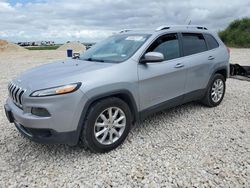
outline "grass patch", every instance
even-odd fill
[[[224,43],[228,46],[232,47],[243,48],[250,48],[250,18],[242,18],[244,19],[234,21],[223,31],[219,32],[219,35]]]
[[[26,49],[31,50],[55,50],[59,48],[61,46],[59,45],[56,45],[52,46],[34,46],[30,47],[32,46],[26,47],[25,46]]]

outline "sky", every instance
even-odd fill
[[[67,41],[97,42],[118,31],[124,29],[155,29],[162,25],[182,25],[187,24],[191,19],[191,24],[200,25],[205,26],[214,31],[218,31],[224,29],[231,21],[245,17],[250,17],[250,0],[238,0],[236,1],[224,0],[142,0],[0,0],[0,38],[14,42],[23,41],[31,41],[52,40],[58,43],[63,43]]]

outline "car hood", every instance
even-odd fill
[[[68,84],[73,82],[77,82],[81,81],[81,77],[86,73],[88,73],[109,67],[115,65],[112,63],[104,63],[88,61],[84,61],[80,60],[70,59],[71,60],[59,61],[52,63],[47,64],[33,68],[25,72],[16,78],[14,81],[17,84],[28,89],[29,88],[46,88],[55,86],[55,84]]]

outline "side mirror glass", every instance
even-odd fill
[[[164,55],[162,53],[156,52],[149,52],[145,54],[144,57],[145,58],[142,58],[140,62],[143,63],[145,63],[150,62],[148,63],[160,62],[164,61]]]

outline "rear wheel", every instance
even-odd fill
[[[103,99],[93,104],[90,108],[84,123],[82,132],[80,140],[80,145],[90,149],[91,151],[96,152],[107,152],[119,146],[124,141],[127,136],[129,132],[132,120],[131,113],[129,108],[127,104],[122,100],[118,98],[113,97],[111,98]]]
[[[224,97],[226,87],[225,83],[225,79],[223,75],[219,74],[215,74],[210,85],[209,86],[206,92],[206,94],[202,101],[203,103],[204,104],[210,107],[214,107],[219,105],[223,99]]]

